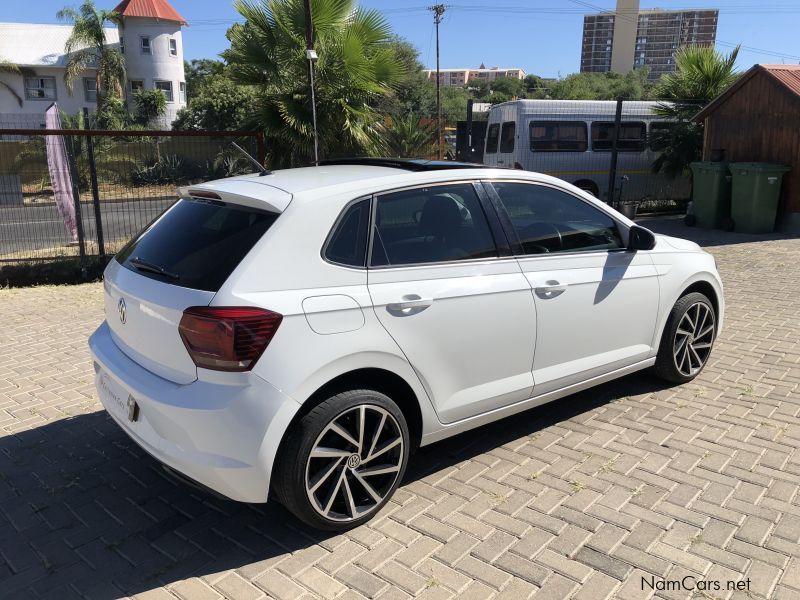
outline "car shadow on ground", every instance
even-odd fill
[[[102,410],[58,421],[0,439],[0,597],[86,597],[106,599],[142,592],[186,578],[237,569],[247,578],[255,577],[284,555],[323,542],[333,536],[304,527],[278,504],[252,505],[229,501],[186,485],[165,474],[159,463],[137,447]],[[664,389],[665,385],[645,372],[617,380],[420,449],[412,458],[404,485],[618,399]]]

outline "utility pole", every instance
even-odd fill
[[[319,165],[319,159],[317,122],[315,96],[314,67],[318,57],[313,48],[313,21],[310,0],[304,0],[305,24],[306,50],[306,57],[309,62],[309,80],[311,101],[314,144],[314,164]]]
[[[437,114],[437,146],[438,158],[440,161],[443,157],[442,146],[442,116],[441,112],[440,81],[440,62],[439,39],[439,25],[445,12],[447,7],[440,3],[427,8],[434,13],[434,20],[436,31],[436,92]]]

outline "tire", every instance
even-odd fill
[[[706,365],[715,340],[717,324],[715,311],[713,305],[703,293],[693,292],[681,297],[671,310],[661,340],[654,369],[655,374],[666,381],[679,384],[691,381],[701,372]]]
[[[597,185],[593,181],[589,180],[578,180],[574,185],[580,189],[592,195],[596,198],[599,198],[599,189]]]
[[[685,215],[684,220],[685,225],[692,227],[695,226],[696,222],[696,216],[693,214],[689,214]]]
[[[286,440],[276,462],[273,487],[277,500],[303,522],[317,529],[343,531],[360,525],[372,518],[391,497],[402,479],[408,462],[410,443],[408,426],[401,410],[388,396],[374,390],[351,390],[334,395],[313,408],[286,433]],[[363,418],[364,430],[359,448],[359,426]],[[345,436],[336,430],[343,429]]]

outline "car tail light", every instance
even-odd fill
[[[225,371],[246,371],[252,368],[275,334],[282,320],[282,315],[265,309],[242,307],[193,307],[185,310],[179,325],[179,332],[185,346],[196,366],[209,369]]]

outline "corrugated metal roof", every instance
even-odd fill
[[[141,17],[158,19],[177,22],[183,24],[187,24],[186,20],[165,0],[124,0],[113,10],[126,17]]]
[[[796,95],[800,96],[800,65],[790,65],[777,64],[773,65],[761,65],[764,69],[777,79]]]
[[[746,72],[732,85],[725,91],[713,100],[691,119],[697,122],[703,121],[709,114],[713,112],[735,93],[748,81],[758,73],[764,73],[774,78],[790,92],[800,99],[800,65],[768,64],[756,64]]]
[[[66,66],[65,44],[72,31],[72,25],[29,24],[25,23],[0,23],[0,57],[19,66],[32,67],[62,67]],[[119,37],[117,28],[105,28],[107,44],[114,45],[119,43]]]

